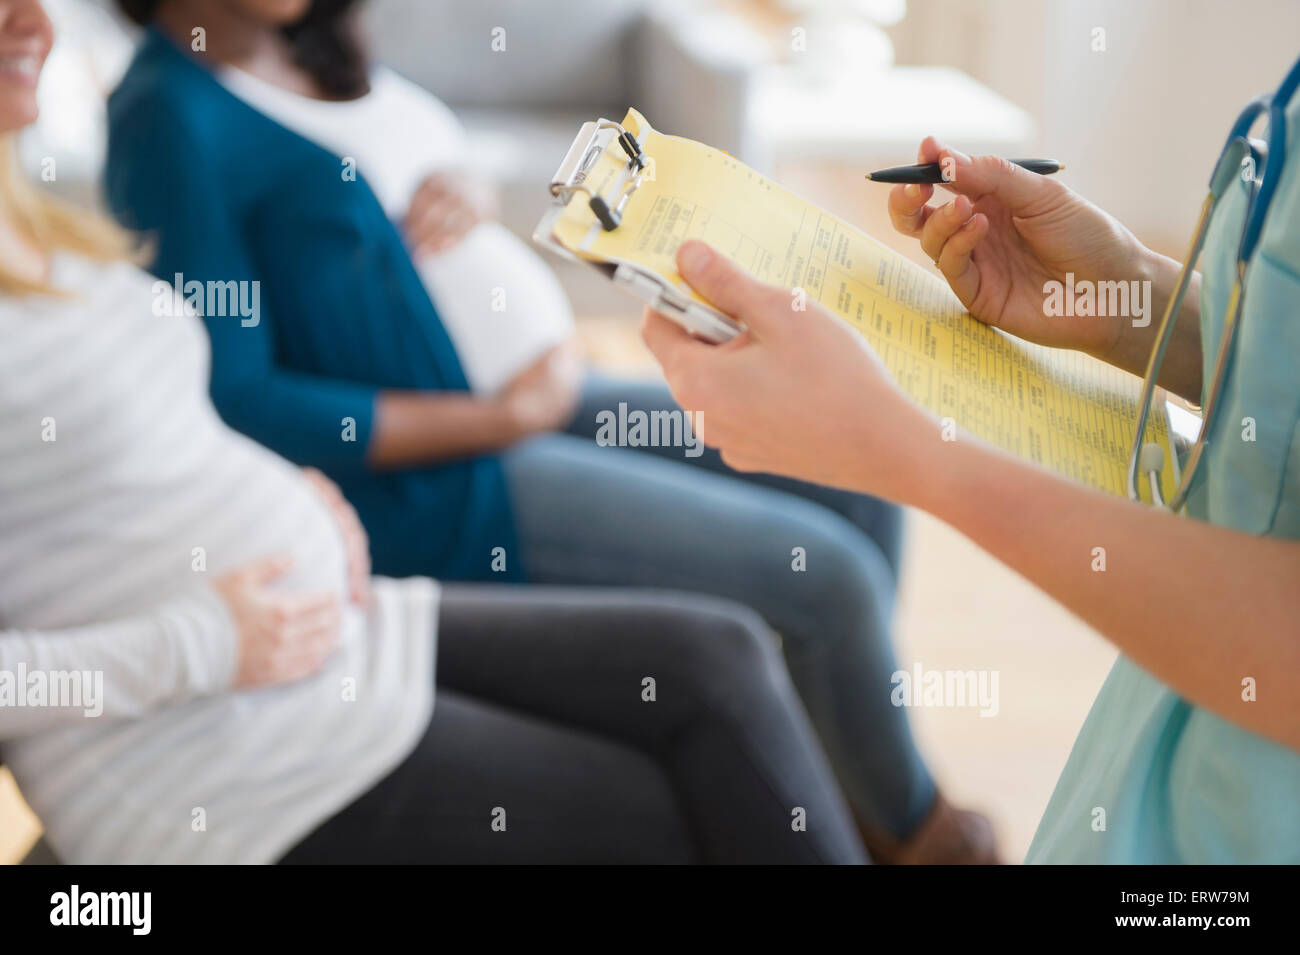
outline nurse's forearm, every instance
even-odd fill
[[[1150,321],[1143,327],[1135,327],[1129,318],[1121,323],[1119,336],[1110,352],[1097,356],[1110,363],[1142,377],[1165,311],[1181,268],[1180,263],[1150,251],[1142,265],[1142,281],[1150,282],[1146,317]],[[1187,292],[1175,322],[1175,329],[1162,366],[1159,385],[1195,404],[1200,402],[1202,370],[1199,312],[1201,277],[1199,272],[1193,272]]]
[[[1160,512],[1149,507],[1081,487],[970,439],[935,446],[923,481],[905,501],[935,514],[1061,602],[1118,646],[1121,651],[1187,699],[1234,723],[1300,751],[1300,542],[1253,536]],[[1243,681],[1254,680],[1256,702],[1243,702]]]
[[[502,403],[462,393],[406,391],[385,391],[379,395],[366,463],[378,470],[416,467],[497,451],[519,439],[518,426]]]

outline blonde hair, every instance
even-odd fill
[[[14,135],[0,136],[0,214],[7,215],[20,235],[47,258],[59,251],[73,252],[101,262],[139,259],[139,243],[127,232],[99,213],[78,208],[59,199],[32,184],[19,168]],[[0,260],[0,294],[19,295],[59,295],[65,293],[43,281],[35,282],[10,270]]]

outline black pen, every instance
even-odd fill
[[[943,173],[942,164],[938,162],[892,167],[865,174],[868,180],[887,183],[913,183],[936,184],[948,181]],[[1049,175],[1065,169],[1064,163],[1049,159],[1013,159],[1008,161],[1039,175]]]

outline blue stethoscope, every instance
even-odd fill
[[[1286,129],[1285,110],[1300,83],[1300,60],[1296,61],[1273,96],[1264,95],[1251,102],[1236,119],[1216,164],[1183,268],[1165,311],[1146,370],[1135,435],[1129,459],[1128,492],[1131,499],[1141,502],[1140,479],[1146,474],[1153,504],[1176,512],[1182,509],[1203,456],[1231,359],[1242,312],[1245,274],[1260,238],[1273,196],[1280,180],[1286,155]],[[1237,252],[1234,280],[1225,315],[1225,322],[1198,437],[1186,459],[1174,498],[1165,503],[1159,480],[1165,457],[1160,445],[1144,442],[1147,423],[1163,359],[1193,273],[1199,259],[1214,209],[1231,184],[1240,176],[1248,190],[1244,228]],[[1267,115],[1267,145],[1250,140],[1249,133],[1260,117]]]

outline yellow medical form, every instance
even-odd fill
[[[740,328],[693,292],[676,271],[673,256],[684,239],[701,238],[765,282],[803,292],[857,328],[878,353],[904,390],[933,413],[1012,453],[1119,496],[1126,493],[1126,470],[1140,381],[1085,354],[1029,344],[978,322],[967,313],[946,283],[839,218],[807,202],[723,152],[694,141],[658,133],[633,109],[620,124],[602,120],[584,125],[550,186],[555,201],[533,236],[539,243],[604,270],[613,280],[708,341],[724,341]],[[1147,439],[1165,449],[1164,487],[1171,496],[1176,485],[1176,456],[1170,452],[1168,414],[1153,414]]]

